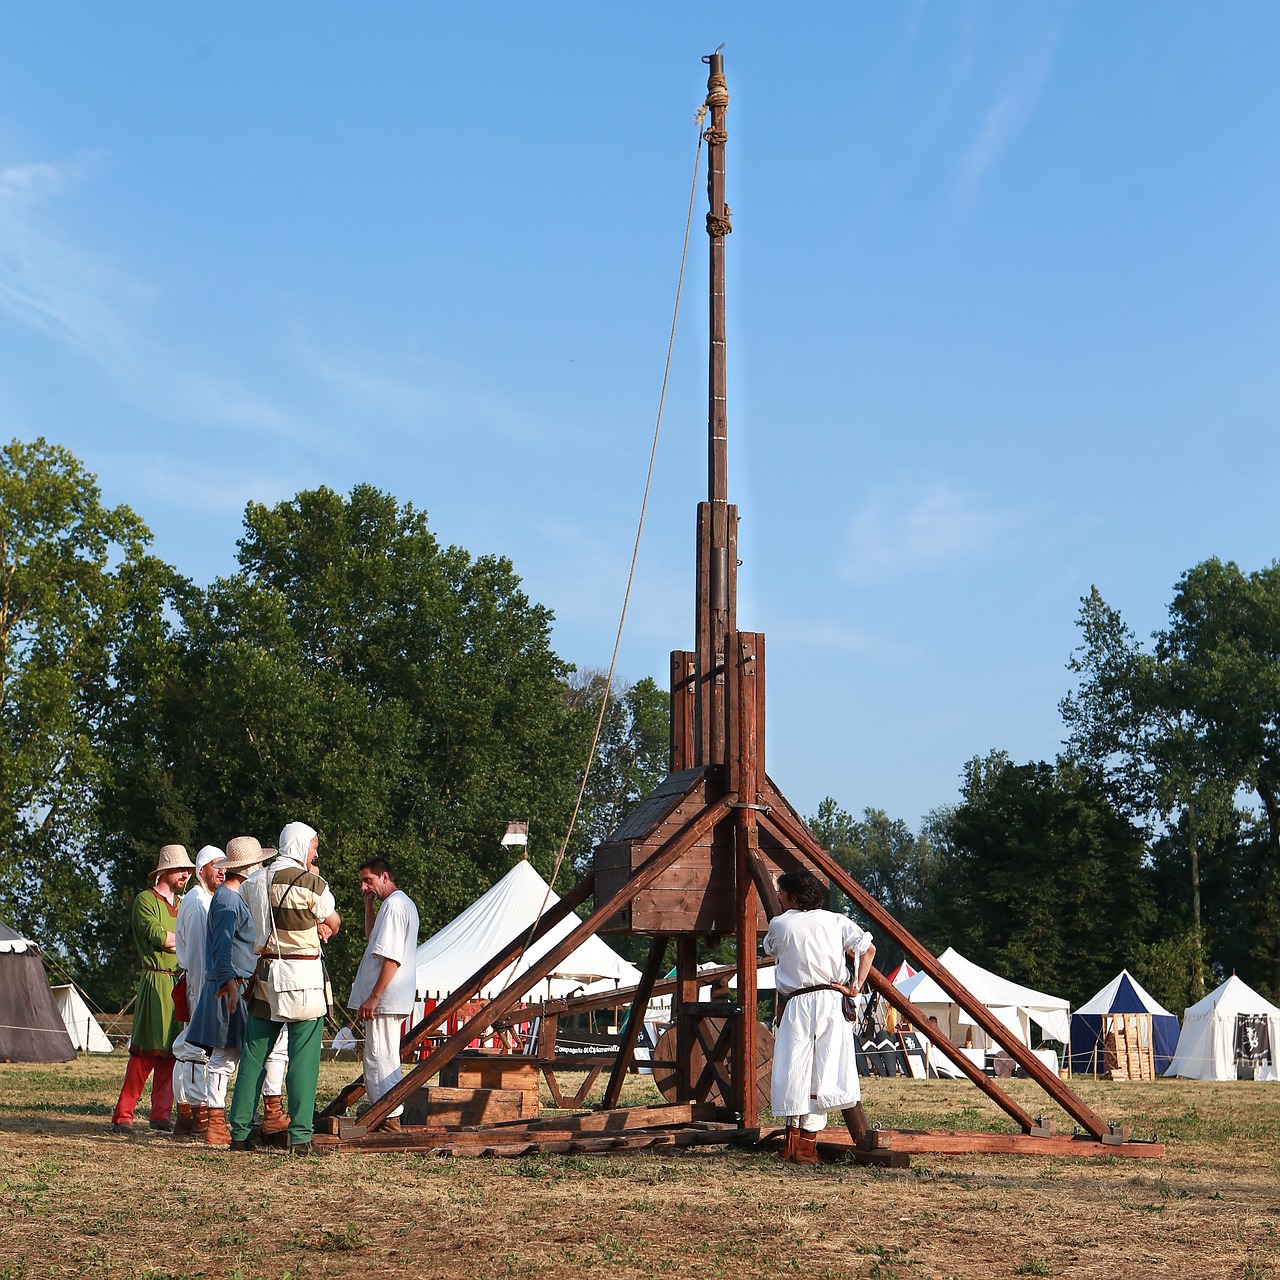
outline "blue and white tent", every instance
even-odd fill
[[[1180,1030],[1178,1018],[1160,1005],[1126,969],[1072,1014],[1070,1028],[1070,1065],[1073,1073],[1086,1074],[1104,1070],[1103,1045],[1105,1015],[1122,1014],[1150,1014],[1155,1075],[1160,1076],[1167,1070],[1176,1051]]]

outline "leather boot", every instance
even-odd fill
[[[796,1148],[796,1137],[798,1130],[793,1126],[788,1125],[785,1130],[784,1142],[781,1151],[781,1159],[788,1162],[794,1161]]]
[[[401,1116],[389,1116],[376,1126],[375,1131],[383,1133],[390,1132],[402,1132]]]
[[[204,1141],[210,1122],[210,1109],[208,1105],[200,1104],[193,1109],[193,1124],[191,1137],[193,1141]]]
[[[185,1103],[177,1103],[176,1118],[173,1134],[174,1140],[185,1142],[191,1140],[194,1126],[194,1113],[192,1105]]]
[[[282,1099],[280,1095],[263,1095],[264,1115],[262,1126],[263,1136],[267,1138],[287,1130],[289,1123],[289,1115],[282,1105]]]
[[[799,1165],[815,1165],[821,1163],[817,1151],[817,1131],[811,1131],[797,1130],[796,1146],[795,1153],[792,1158],[793,1162]]]
[[[225,1108],[210,1108],[208,1125],[204,1137],[205,1143],[212,1147],[229,1148],[231,1143],[231,1133],[226,1120]]]

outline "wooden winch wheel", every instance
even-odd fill
[[[678,1101],[678,1073],[676,1069],[676,1029],[673,1025],[659,1037],[651,1058],[651,1065],[654,1083],[668,1103]],[[766,1111],[769,1107],[774,1040],[772,1025],[758,1021],[756,1035],[756,1087],[758,1106]],[[702,1045],[695,1037],[690,1075],[695,1083],[701,1075],[706,1058]],[[713,1043],[717,1040],[724,1026],[725,1018],[710,1018],[703,1023]],[[722,1096],[718,1081],[714,1077],[708,1100],[727,1107],[732,1101]]]

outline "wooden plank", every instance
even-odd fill
[[[648,957],[633,999],[617,1055],[604,1091],[601,1107],[611,1109],[617,1106],[625,1076],[633,1061],[635,1048],[652,991],[664,964],[668,941],[667,935],[659,935],[652,940]]]
[[[1034,1118],[969,1059],[959,1047],[955,1046],[947,1035],[878,971],[873,968],[868,973],[868,985],[885,999],[985,1094],[1012,1118],[1027,1133],[1037,1126]]]
[[[364,1118],[370,1128],[375,1127],[413,1091],[455,1058],[471,1041],[514,1008],[527,991],[552,973],[558,964],[598,930],[600,926],[679,858],[686,847],[724,818],[729,811],[727,802],[722,799],[709,807],[634,875],[624,888],[601,904],[524,972],[518,975],[502,993],[489,1002],[458,1031],[434,1048],[427,1057],[368,1109]]]
[[[698,999],[698,982],[695,938],[684,935],[677,937],[676,989],[673,997],[672,1012],[676,1043],[676,1050],[674,1066],[676,1079],[675,1101],[692,1101],[692,1059],[694,1040],[693,1024],[686,1009]]]
[[[497,1055],[483,1058],[467,1054],[460,1054],[451,1065],[440,1072],[440,1083],[445,1086],[464,1089],[520,1090],[537,1094],[539,1060],[521,1055]]]
[[[672,772],[691,767],[694,756],[694,699],[695,655],[692,651],[678,650],[671,653],[670,681],[671,700],[670,751],[669,767]]]
[[[1113,1135],[1110,1126],[1071,1090],[1025,1046],[906,930],[848,874],[814,838],[803,823],[793,823],[781,806],[775,806],[765,819],[782,838],[791,840],[841,888],[849,895],[855,905],[883,935],[894,941],[917,968],[922,969],[958,1004],[989,1037],[1002,1047],[1053,1100],[1096,1138]]]
[[[757,813],[754,808],[739,808],[736,814],[734,871],[736,956],[738,963],[738,996],[743,1012],[733,1025],[734,1053],[732,1068],[732,1104],[743,1127],[754,1128],[758,1122],[756,1075],[757,987],[756,950],[762,918],[761,905],[751,876],[758,855]],[[741,804],[755,805],[760,781],[757,729],[758,711],[756,653],[760,637],[750,632],[731,632],[725,644],[735,652],[730,684],[731,691],[730,740],[727,745],[728,757],[736,762],[736,790]]]
[[[528,1093],[518,1090],[467,1088],[452,1088],[441,1086],[426,1086],[406,1100],[402,1123],[406,1126],[478,1125],[509,1121],[537,1119],[538,1113],[538,1100],[535,1092],[531,1102]]]
[[[1063,1157],[1127,1156],[1137,1158],[1164,1158],[1166,1146],[1160,1142],[1127,1141],[1120,1144],[1104,1143],[1091,1138],[1062,1135],[1037,1136],[1026,1134],[954,1131],[876,1130],[876,1136],[888,1140],[891,1150],[917,1154],[960,1154],[979,1153]],[[824,1143],[834,1146],[853,1146],[849,1135],[833,1130]]]
[[[400,1048],[401,1061],[405,1061],[434,1031],[443,1026],[466,1006],[483,986],[504,972],[529,944],[540,939],[592,895],[595,885],[593,874],[589,873],[575,888],[548,909],[531,931],[522,931],[445,1000],[428,1013],[402,1037]],[[319,1115],[323,1117],[337,1117],[364,1093],[363,1076],[346,1085]]]

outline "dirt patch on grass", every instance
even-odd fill
[[[1280,1278],[1280,1085],[1161,1081],[1148,1084],[1079,1084],[1089,1104],[1141,1137],[1158,1133],[1169,1149],[1163,1161],[916,1156],[909,1170],[880,1171],[844,1164],[801,1170],[772,1157],[723,1150],[485,1160],[349,1153],[313,1161],[209,1152],[140,1130],[134,1139],[110,1134],[110,1113],[124,1068],[123,1054],[52,1067],[0,1066],[0,1278],[84,1275],[157,1280],[203,1276],[269,1280],[357,1276],[768,1276],[847,1277],[1163,1276]],[[871,1118],[891,1127],[1008,1128],[1001,1114],[963,1082],[870,1081],[867,1102]],[[330,1096],[355,1073],[350,1063],[324,1066],[321,1093]],[[1014,1092],[1036,1113],[1046,1108],[1034,1086],[1014,1081]],[[657,1100],[641,1078],[624,1102]]]

